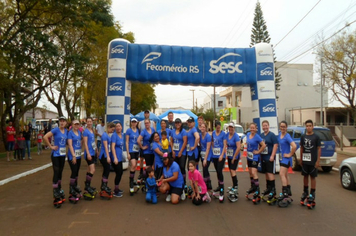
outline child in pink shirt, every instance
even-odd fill
[[[192,203],[196,205],[199,205],[203,203],[201,202],[208,202],[212,201],[207,191],[207,187],[201,174],[196,168],[196,163],[194,160],[190,160],[192,161],[189,161],[189,170],[188,175],[192,189],[193,193],[192,194]]]

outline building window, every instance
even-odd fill
[[[223,101],[218,101],[218,107],[223,107]]]

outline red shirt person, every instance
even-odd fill
[[[14,149],[15,137],[16,132],[14,126],[13,128],[12,123],[10,120],[7,127],[6,126],[6,130],[7,138],[6,136],[7,144],[7,161],[10,161],[11,156]]]

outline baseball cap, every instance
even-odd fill
[[[57,119],[62,120],[66,120],[68,119],[64,116],[61,116]]]
[[[187,122],[191,123],[189,122],[194,122],[195,121],[193,117],[189,117],[187,121]]]
[[[132,117],[131,122],[137,122],[139,121],[135,118],[133,118]]]
[[[77,120],[75,120],[72,122],[74,126],[74,124],[79,124],[81,123]]]
[[[234,123],[232,122],[231,121],[228,125],[228,127],[234,127]]]
[[[176,118],[175,121],[175,123],[182,123],[181,119],[180,118]]]

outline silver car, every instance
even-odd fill
[[[354,176],[356,175],[356,157],[351,157],[353,158],[348,158],[342,161],[339,168],[340,174],[340,178],[342,186],[346,189],[347,189],[351,190],[356,189]]]

